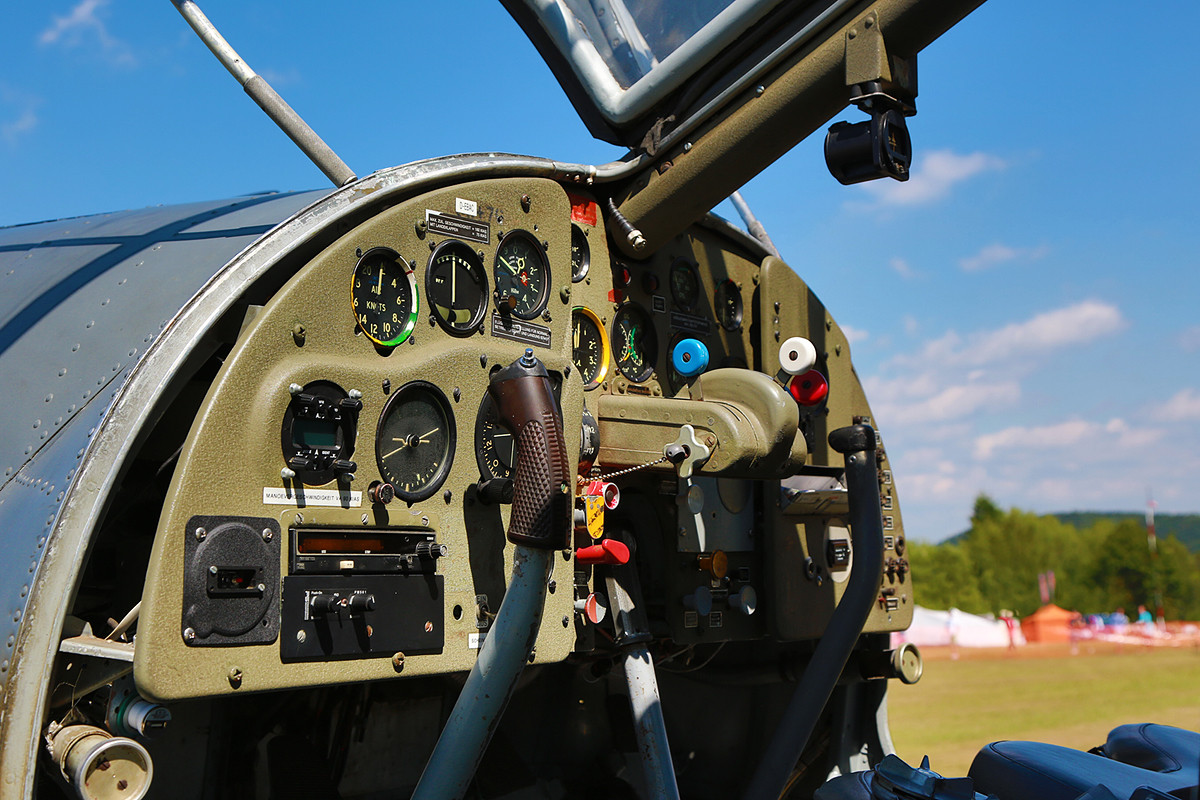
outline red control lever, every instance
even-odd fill
[[[630,558],[630,552],[628,547],[619,541],[611,539],[604,539],[594,545],[578,549],[575,554],[576,562],[587,565],[622,565],[627,564]]]

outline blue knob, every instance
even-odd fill
[[[707,347],[697,339],[687,338],[677,342],[672,352],[672,365],[676,372],[687,379],[700,374],[707,368],[709,361],[709,353]]]

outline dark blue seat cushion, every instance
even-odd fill
[[[1178,728],[1150,723],[1121,725],[1111,731],[1103,748],[1105,755],[1117,761],[1161,773],[1184,772],[1191,776],[1193,784],[1200,781],[1200,734]]]
[[[1115,729],[1108,740],[1117,745],[1110,751],[1108,743],[1104,748],[1109,757],[1044,743],[1013,741],[996,742],[984,747],[975,758],[968,774],[975,780],[976,791],[995,795],[1002,800],[1074,800],[1097,785],[1106,786],[1117,798],[1129,798],[1138,787],[1147,786],[1180,797],[1186,796],[1186,789],[1197,786],[1200,769],[1200,735],[1158,725],[1131,725]]]

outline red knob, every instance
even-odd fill
[[[828,395],[829,385],[825,377],[817,370],[813,369],[792,378],[787,385],[787,389],[797,403],[803,406],[811,406],[819,404]]]

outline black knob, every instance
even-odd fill
[[[374,482],[368,488],[368,497],[372,503],[387,504],[391,502],[395,496],[395,489],[390,483]]]
[[[448,549],[446,545],[433,542],[421,542],[416,545],[415,551],[417,556],[423,558],[431,558],[435,559],[448,555]]]
[[[503,504],[511,504],[514,496],[514,481],[509,478],[493,478],[485,481],[480,481],[477,485],[477,494],[480,501],[488,505]]]
[[[351,612],[364,612],[375,610],[376,603],[374,595],[362,593],[357,593],[350,596],[348,602],[348,607]]]
[[[331,613],[336,613],[339,603],[338,599],[332,595],[319,594],[311,597],[309,603],[311,612],[315,615],[321,616]]]

